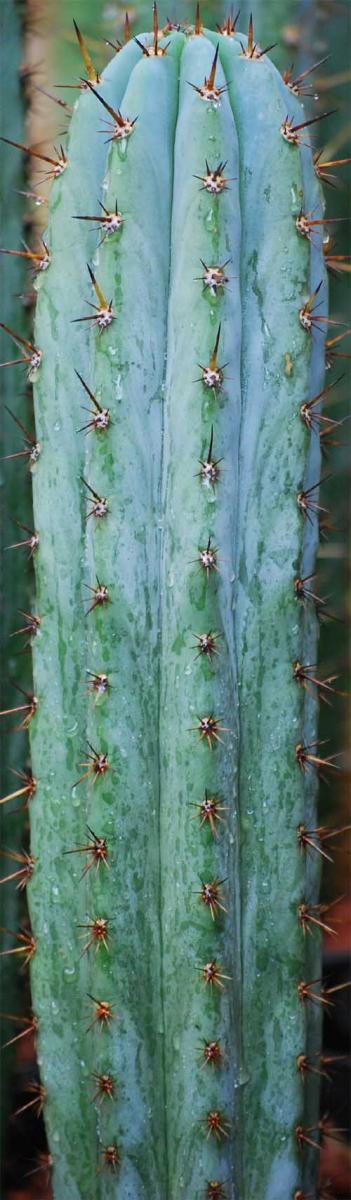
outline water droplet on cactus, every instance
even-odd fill
[[[75,974],[75,967],[73,964],[72,966],[64,968],[64,974],[69,982],[72,980]]]
[[[72,725],[68,726],[66,729],[66,733],[68,737],[74,737],[74,736],[78,731],[78,722],[74,721]]]

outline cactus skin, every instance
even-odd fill
[[[35,339],[44,356],[34,381],[37,435],[45,448],[34,481],[35,522],[41,537],[35,561],[43,628],[34,648],[35,685],[40,705],[31,724],[33,768],[40,784],[31,806],[32,850],[39,860],[30,888],[31,916],[38,945],[31,967],[48,1132],[54,1159],[54,1193],[58,1200],[98,1200],[210,1195],[208,1180],[222,1180],[222,1196],[276,1200],[300,1186],[302,1166],[294,1128],[304,1121],[304,1092],[295,1057],[313,1045],[296,984],[313,976],[296,906],[315,899],[315,882],[298,847],[296,828],[301,820],[314,820],[315,782],[299,773],[294,745],[314,739],[315,708],[292,678],[293,660],[315,661],[315,622],[294,599],[293,576],[311,570],[317,531],[297,510],[296,492],[318,478],[318,448],[312,450],[299,414],[300,404],[322,385],[323,335],[308,335],[299,324],[299,309],[324,275],[321,247],[300,240],[293,223],[303,199],[307,211],[321,203],[308,151],[287,145],[279,132],[288,112],[284,86],[270,62],[244,59],[239,38],[190,38],[182,53],[172,205],[171,150],[176,109],[174,59],[182,52],[182,37],[173,37],[165,60],[141,59],[129,45],[115,59],[114,106],[139,122],[124,147],[111,145],[104,195],[126,209],[125,229],[104,242],[92,264],[100,287],[117,312],[107,330],[75,334],[68,322],[83,315],[84,262],[95,246],[84,224],[67,237],[71,208],[87,213],[103,178],[91,126],[102,119],[97,97],[83,94],[73,120],[67,172],[53,186],[49,230],[54,260],[40,283]],[[112,414],[105,433],[88,432],[85,471],[87,482],[109,500],[106,516],[83,523],[85,499],[79,485],[83,455],[74,367]],[[85,844],[85,822],[111,845],[111,861],[78,884],[80,862],[62,853]],[[220,794],[226,809],[218,843],[186,806],[201,801],[205,787]],[[232,259],[230,288],[212,300],[192,278],[216,256]],[[185,82],[201,86],[217,44],[228,90],[213,110]],[[93,610],[86,628],[81,618],[84,542],[89,586],[96,574],[110,591],[110,605]],[[85,738],[110,762],[105,775],[72,791]],[[87,1031],[82,1015],[86,992],[117,1005],[110,1029]],[[204,173],[206,156],[212,168],[228,159],[225,173],[240,179],[214,199],[191,177]],[[190,728],[207,711],[231,727],[215,749],[199,744]],[[109,918],[108,949],[92,946],[79,961],[80,936],[75,924]],[[228,362],[216,396],[194,379],[212,353],[220,320],[219,363]],[[214,426],[214,456],[225,460],[212,496],[195,477]],[[196,894],[207,875],[223,882],[224,912],[212,921]],[[116,1078],[117,1098],[91,1105],[91,1072],[107,1070]],[[196,661],[191,640],[210,629],[221,634],[218,661]],[[85,670],[108,673],[112,689],[94,705],[81,687]],[[206,579],[193,562],[210,535],[218,550],[220,574]],[[224,1054],[216,1070],[202,1063],[195,1043],[217,1038]],[[204,987],[198,971],[215,958],[224,977],[224,991]],[[224,1125],[223,1141],[206,1138],[205,1116],[218,1108]],[[95,1174],[104,1147],[117,1145],[121,1167]],[[163,464],[161,471],[161,410],[166,347]],[[86,183],[74,164],[77,151],[85,154]],[[167,342],[165,318],[168,268],[170,272]],[[302,111],[289,95],[289,117]],[[153,1108],[146,1123],[146,1100]],[[238,828],[238,777],[241,833]]]
[[[106,1140],[113,1137],[116,1128],[121,1130],[121,1167],[117,1186],[125,1197],[163,1197],[167,1192],[164,1149],[165,1102],[162,1063],[161,937],[159,907],[158,660],[157,656],[159,605],[157,584],[159,477],[162,430],[162,386],[167,333],[167,310],[174,132],[176,123],[178,61],[185,38],[175,34],[166,58],[141,59],[133,72],[123,100],[123,114],[142,114],[126,147],[110,153],[104,204],[112,211],[116,198],[125,223],[120,235],[104,241],[93,267],[106,298],[113,295],[116,317],[106,332],[94,334],[93,390],[103,404],[108,395],[112,427],[104,434],[88,436],[85,477],[109,502],[109,512],[103,521],[88,521],[88,578],[107,581],[112,603],[93,620],[94,638],[89,669],[108,674],[112,691],[94,706],[91,702],[87,736],[93,746],[108,752],[111,768],[103,782],[88,790],[89,825],[113,840],[111,870],[101,874],[99,885],[91,878],[90,911],[107,915],[111,912],[111,891],[120,898],[112,915],[109,955],[101,951],[91,962],[91,992],[98,996],[113,996],[120,1018],[103,1049],[99,1032],[95,1032],[94,1069],[103,1071],[106,1058],[118,1088],[117,1102],[109,1109]],[[138,294],[138,323],[131,337],[131,319]],[[125,1082],[133,1077],[133,1089]]]
[[[168,1197],[198,1193],[201,1180],[229,1177],[227,1138],[219,1146],[213,1137],[206,1140],[206,1113],[219,1108],[232,1131],[235,1116],[233,1082],[239,1075],[238,999],[240,992],[236,786],[237,756],[237,682],[232,618],[233,534],[237,504],[237,472],[240,395],[239,371],[241,330],[239,275],[240,249],[240,210],[237,183],[214,200],[193,176],[203,172],[206,158],[214,165],[227,159],[225,174],[235,180],[239,174],[237,137],[228,96],[224,93],[220,108],[210,111],[186,81],[200,82],[210,74],[214,48],[204,38],[190,40],[182,56],[175,159],[165,412],[162,518],[164,522],[161,585],[161,622],[162,637],[160,750],[161,762],[161,837],[165,1043],[169,1162]],[[206,791],[220,795],[226,824],[216,846],[212,834],[200,826],[199,813],[192,805],[200,804]],[[197,364],[208,364],[221,322],[218,362],[226,364],[222,388],[216,393],[195,380],[201,373]],[[220,717],[220,725],[231,727],[214,750],[200,742],[195,727],[201,715],[213,711]],[[201,258],[209,265],[228,262],[229,285],[213,299],[196,276],[202,275]],[[216,957],[233,981],[221,998],[220,989],[203,988],[199,967]],[[224,878],[221,901],[229,913],[219,912],[214,921],[198,895],[202,882]],[[219,481],[213,489],[195,476],[208,453],[212,425],[214,430],[213,458],[221,459]],[[208,578],[197,562],[200,547],[206,547],[209,535],[218,551],[219,571]],[[196,635],[219,632],[218,653],[211,662],[197,656]],[[217,1069],[203,1063],[203,1041],[218,1040],[223,1056]],[[218,87],[225,84],[224,74],[218,71]],[[224,1064],[230,1048],[230,1069]]]
[[[86,633],[83,615],[87,594],[83,588],[83,542],[84,516],[79,477],[83,470],[84,439],[75,432],[83,422],[80,389],[74,374],[74,367],[89,381],[88,334],[71,323],[82,308],[87,264],[98,240],[89,223],[73,221],[73,215],[95,210],[105,165],[106,147],[100,134],[101,116],[95,97],[84,92],[71,125],[68,152],[72,159],[63,175],[53,185],[48,240],[53,257],[49,271],[39,279],[36,324],[43,360],[35,382],[35,408],[37,436],[45,447],[33,487],[34,521],[41,539],[35,562],[38,610],[43,617],[39,640],[33,654],[34,682],[40,704],[31,730],[32,768],[39,785],[33,801],[31,845],[38,865],[28,890],[32,924],[39,942],[32,970],[33,1005],[39,1019],[38,1058],[43,1058],[42,1077],[51,1099],[47,1107],[47,1130],[53,1154],[58,1143],[63,1154],[55,1156],[57,1194],[78,1200],[89,1192],[96,1169],[96,1154],[92,1134],[91,1081],[85,1059],[84,1029],[89,1024],[85,959],[80,962],[75,922],[85,920],[84,890],[77,891],[80,870],[71,870],[72,860],[63,857],[63,850],[86,842],[86,817],[79,815],[80,793],[71,795],[86,739],[84,678],[86,665]],[[103,93],[118,107],[132,67],[140,55],[133,43],[107,68]],[[55,950],[49,962],[46,948],[48,936]],[[67,531],[72,534],[71,551],[67,562]],[[77,984],[78,975],[82,977],[83,1003]],[[77,1107],[76,1094],[80,1092],[81,1106]],[[62,808],[68,809],[63,826]]]
[[[298,322],[296,297],[310,293],[325,276],[320,244],[313,248],[295,232],[293,219],[302,207],[322,215],[320,192],[308,149],[298,153],[283,141],[278,129],[287,112],[286,92],[270,63],[255,64],[240,57],[234,65],[230,46],[223,49],[238,132],[241,162],[243,349],[238,533],[236,548],[237,577],[236,620],[240,690],[240,777],[243,986],[243,1054],[248,1077],[243,1093],[243,1158],[247,1196],[276,1200],[298,1187],[300,1165],[296,1150],[295,1126],[303,1122],[303,1085],[296,1068],[296,1058],[305,1042],[305,1010],[297,998],[295,980],[319,976],[297,917],[298,904],[315,893],[315,881],[307,880],[305,859],[296,852],[296,827],[308,818],[315,825],[314,785],[302,775],[296,762],[295,747],[300,740],[311,742],[316,736],[314,703],[292,679],[293,661],[316,662],[316,617],[306,617],[294,595],[293,574],[307,575],[313,568],[317,530],[302,518],[296,504],[297,491],[319,479],[320,467],[316,445],[306,474],[309,438],[299,416],[301,395],[316,395],[323,385],[323,333],[314,346]],[[262,115],[265,153],[259,164],[252,132],[255,111]],[[291,97],[288,114],[299,122],[300,105]],[[284,370],[284,356],[289,355],[288,375]],[[255,205],[258,188],[261,202]]]

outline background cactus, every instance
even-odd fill
[[[25,458],[23,468],[19,470],[19,460],[10,458],[1,462],[2,521],[1,529],[2,560],[6,567],[2,574],[1,599],[1,676],[0,709],[4,710],[20,702],[20,693],[15,689],[18,681],[24,688],[31,685],[31,657],[28,653],[19,658],[17,653],[23,649],[25,638],[11,636],[25,621],[18,612],[19,608],[30,610],[31,571],[23,572],[23,563],[16,552],[7,552],[6,547],[17,538],[16,520],[27,521],[31,510],[31,494],[30,477]],[[23,100],[19,75],[21,64],[22,48],[20,16],[17,6],[9,0],[0,12],[0,86],[1,94],[0,115],[1,133],[19,141],[23,140]],[[19,247],[23,235],[21,190],[24,185],[22,160],[14,157],[11,147],[3,147],[0,190],[1,204],[1,222],[3,245]],[[4,370],[0,375],[1,397],[0,417],[1,423],[0,435],[1,457],[15,455],[23,449],[23,437],[11,414],[19,417],[27,428],[31,428],[32,412],[27,395],[22,395],[19,406],[15,400],[12,375]],[[25,336],[27,320],[20,299],[25,287],[25,268],[23,260],[8,256],[2,258],[2,320]],[[1,879],[21,867],[5,853],[21,854],[26,842],[26,816],[20,808],[24,798],[0,804]],[[27,742],[25,733],[13,731],[14,720],[9,719],[3,743],[0,795],[2,799],[22,786],[14,772],[23,770],[26,764]],[[1,975],[2,991],[1,1008],[19,1017],[28,1001],[19,982],[16,958],[9,956],[2,960]],[[24,913],[23,897],[15,882],[0,887],[0,925],[6,929],[16,929]],[[0,1078],[2,1131],[11,1101],[10,1077],[13,1066],[13,1048],[6,1047],[2,1054]],[[0,1045],[4,1045],[22,1027],[0,1016]],[[0,330],[0,360],[8,357],[8,336]],[[13,940],[6,933],[2,939],[2,948],[10,948]]]
[[[339,676],[338,687],[349,688],[349,657],[347,616],[350,612],[348,514],[350,443],[349,403],[350,389],[350,336],[338,346],[344,355],[332,377],[339,376],[338,386],[329,394],[334,403],[328,410],[333,419],[341,422],[326,439],[327,458],[323,474],[330,477],[324,481],[321,501],[331,513],[331,523],[335,530],[319,548],[319,568],[324,594],[330,595],[332,607],[344,618],[337,622],[321,624],[320,662],[346,665],[344,677]],[[323,67],[318,85],[321,107],[338,109],[320,129],[319,142],[324,160],[344,158],[349,155],[348,100],[350,80],[350,68],[347,50],[351,29],[351,13],[349,5],[332,12],[332,38],[330,43],[331,26],[324,5],[318,4],[320,21],[317,30],[322,54],[331,50],[330,66]],[[350,263],[350,246],[349,203],[351,168],[350,163],[335,171],[344,185],[326,189],[326,215],[343,220],[326,228],[325,247],[329,272],[330,310],[347,323],[346,330],[351,326],[349,279]],[[350,1059],[348,990],[334,994],[334,1006],[324,1025],[324,1054],[345,1054],[331,1080],[323,1080],[321,1110],[344,1129],[343,1139],[350,1141]],[[337,911],[339,937],[329,938],[325,958],[325,972],[335,985],[350,980],[350,961],[348,934],[343,935],[342,916],[347,916],[349,900],[349,855],[344,853],[344,839],[337,839],[333,862],[324,864],[321,900],[328,904],[336,895],[345,896]],[[340,827],[349,821],[349,779],[345,757],[337,759],[346,766],[332,790],[322,781],[319,799],[320,818],[332,823],[337,812]],[[322,704],[320,717],[320,738],[329,738],[334,750],[344,755],[350,727],[350,703],[341,698],[330,710]],[[345,1146],[344,1189],[347,1195],[350,1167]],[[325,1163],[324,1178],[331,1178],[329,1142],[329,1165]],[[328,260],[329,254],[347,256],[336,261]],[[341,1170],[338,1174],[339,1189],[342,1193]]]
[[[37,610],[42,621],[33,647],[35,703],[29,711],[33,772],[38,782],[31,804],[31,850],[37,862],[28,890],[34,941],[30,947],[33,1006],[36,1014],[44,1109],[54,1167],[54,1195],[60,1198],[203,1196],[277,1199],[307,1189],[316,1168],[305,1159],[305,1139],[317,1125],[316,1094],[296,1059],[318,1051],[319,1016],[310,1016],[309,981],[316,978],[319,938],[304,938],[319,886],[314,861],[307,863],[301,826],[315,828],[315,698],[303,664],[316,662],[316,613],[303,580],[313,572],[318,526],[319,437],[305,429],[299,409],[323,388],[326,288],[320,233],[312,243],[295,228],[299,212],[323,214],[312,158],[301,107],[265,56],[258,58],[247,38],[169,34],[167,53],[146,54],[132,41],[113,60],[99,85],[83,91],[72,120],[67,153],[54,177],[47,236],[51,264],[39,277],[34,346],[41,356],[28,364],[35,394],[36,434],[42,449],[33,477]],[[93,317],[82,308],[89,260]],[[99,194],[106,209],[92,221]]]

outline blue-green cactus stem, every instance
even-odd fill
[[[34,676],[39,708],[31,726],[32,764],[38,787],[32,802],[32,851],[37,861],[30,889],[30,910],[37,943],[32,972],[33,1007],[39,1020],[39,1060],[47,1093],[45,1117],[54,1160],[54,1184],[57,1196],[78,1200],[91,1194],[91,1180],[95,1170],[94,1115],[82,1064],[84,1022],[77,980],[84,979],[85,963],[79,964],[72,915],[75,907],[76,881],[70,877],[63,851],[79,844],[85,824],[72,788],[80,751],[84,746],[86,639],[83,580],[85,521],[79,478],[85,446],[77,430],[82,421],[80,388],[75,378],[74,367],[88,377],[88,335],[72,323],[83,303],[87,259],[91,257],[98,234],[88,224],[75,222],[71,217],[95,210],[107,155],[96,97],[84,92],[72,120],[67,154],[69,166],[53,184],[49,227],[46,238],[53,258],[38,285],[36,328],[43,359],[34,382],[36,429],[42,450],[33,484],[34,516],[40,539],[35,556],[37,610],[42,622],[34,653]],[[117,57],[109,67],[101,87],[104,95],[118,107],[138,50],[131,44],[121,60]],[[47,955],[48,937],[53,951]]]
[[[239,284],[240,244],[239,164],[236,130],[227,94],[224,90],[219,105],[206,102],[196,90],[211,73],[214,49],[205,38],[190,40],[182,56],[179,111],[175,147],[175,178],[172,226],[172,248],[168,326],[162,513],[161,627],[162,631],[160,741],[161,769],[161,830],[164,1000],[166,1040],[166,1083],[169,1162],[168,1197],[205,1196],[209,1180],[231,1181],[236,1173],[234,1085],[239,1081],[240,956],[238,930],[239,899],[236,778],[237,692],[233,620],[233,527],[237,505],[241,313]],[[214,196],[206,189],[207,161],[212,171],[225,162],[226,189]],[[206,280],[209,270],[226,262],[227,282],[212,294]],[[201,735],[200,721],[210,714],[218,725],[218,741]],[[216,362],[220,377],[211,388],[207,372],[221,327]],[[203,885],[218,882],[219,904],[211,912]],[[224,978],[206,985],[204,968],[215,959]],[[216,1042],[220,1052],[215,1067],[205,1060],[205,1043]],[[203,636],[212,632],[217,640],[212,655],[201,650]],[[222,1133],[209,1132],[212,1112],[220,1112]],[[206,795],[216,804],[211,822],[205,816]],[[206,567],[208,538],[215,557],[215,568]],[[214,81],[219,90],[227,84],[219,67]],[[204,464],[219,461],[212,480]]]
[[[174,34],[165,56],[139,58],[120,106],[124,120],[138,118],[129,137],[112,144],[103,194],[108,211],[118,202],[122,223],[119,233],[104,240],[94,261],[94,273],[106,299],[113,297],[113,317],[107,329],[93,332],[95,359],[90,382],[100,405],[109,407],[108,429],[88,432],[85,479],[109,505],[105,516],[88,518],[87,580],[94,585],[96,577],[108,587],[110,603],[91,613],[88,666],[91,683],[87,734],[91,745],[108,756],[108,771],[93,787],[86,786],[89,826],[108,841],[110,869],[87,875],[87,921],[108,917],[108,949],[89,949],[89,991],[99,998],[113,999],[118,1016],[104,1039],[96,1026],[86,1037],[86,1058],[97,1074],[109,1071],[116,1085],[112,1103],[97,1104],[97,1149],[115,1141],[121,1157],[115,1194],[126,1200],[163,1199],[167,1194],[167,1178],[161,977],[162,938],[160,920],[158,694],[159,601],[158,597],[159,489],[162,436],[163,384],[166,348],[173,172],[173,149],[178,100],[178,64],[184,38]],[[99,696],[97,676],[107,675],[107,687]],[[108,1181],[103,1181],[100,1194],[110,1195]]]
[[[243,232],[241,273],[243,314],[242,367],[242,407],[239,488],[240,500],[236,537],[237,586],[235,615],[240,687],[240,776],[243,981],[243,1048],[248,1077],[243,1094],[243,1162],[245,1166],[244,1196],[248,1200],[259,1194],[267,1200],[280,1200],[282,1193],[290,1195],[301,1180],[301,1157],[294,1129],[303,1120],[304,1090],[295,1059],[306,1044],[306,1006],[298,999],[297,986],[307,969],[306,943],[297,908],[307,893],[305,862],[297,847],[297,825],[314,812],[309,778],[305,780],[297,762],[295,748],[314,727],[314,714],[305,725],[304,693],[292,677],[295,660],[315,661],[315,621],[311,619],[308,636],[292,584],[303,562],[306,524],[297,504],[297,494],[306,477],[307,435],[299,416],[300,403],[324,371],[323,338],[305,332],[298,313],[315,282],[316,263],[311,274],[310,248],[293,227],[299,207],[321,209],[312,171],[304,167],[301,155],[312,154],[286,142],[281,131],[286,118],[301,120],[301,109],[294,99],[288,105],[278,76],[269,61],[233,57],[230,44],[222,44],[220,53],[230,79],[229,92],[238,131]],[[315,251],[320,279],[325,279],[321,246]],[[315,551],[316,522],[312,525]]]
[[[316,620],[296,595],[295,579],[314,570],[319,516],[305,504],[308,488],[319,485],[318,439],[310,438],[299,409],[324,384],[323,328],[307,330],[300,319],[313,291],[325,314],[325,277],[320,235],[311,244],[295,227],[299,211],[323,213],[306,131],[292,132],[304,113],[266,56],[257,57],[245,35],[174,34],[164,55],[147,35],[148,54],[133,42],[122,49],[96,88],[91,79],[73,116],[66,169],[53,185],[47,242],[53,259],[40,281],[35,341],[43,357],[35,376],[36,433],[42,449],[33,477],[39,629],[34,648],[34,679],[38,705],[30,726],[37,793],[31,802],[32,852],[37,860],[28,893],[37,948],[31,969],[48,1133],[54,1162],[54,1200],[234,1200],[284,1200],[311,1184],[296,1134],[315,1104],[315,1092],[298,1070],[297,1056],[318,1049],[318,1024],[297,986],[318,975],[319,934],[307,944],[298,906],[317,902],[317,873],[300,850],[298,825],[316,825],[314,767],[297,748],[315,741],[316,700],[306,695],[293,664],[316,661]]]

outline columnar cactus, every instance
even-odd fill
[[[312,583],[318,534],[320,457],[315,405],[324,385],[326,310],[325,269],[319,227],[324,208],[303,108],[254,39],[235,32],[231,21],[218,32],[159,33],[154,13],[154,33],[124,46],[98,81],[83,83],[65,151],[48,157],[53,182],[47,234],[48,259],[37,280],[38,298],[33,345],[24,354],[34,391],[39,458],[33,473],[34,522],[32,534],[40,626],[33,645],[34,693],[27,710],[36,790],[30,804],[33,875],[28,890],[32,930],[27,944],[42,1079],[37,1103],[44,1106],[57,1200],[177,1200],[181,1197],[303,1200],[316,1174],[316,1150],[311,1165],[305,1151],[319,1140],[314,1064],[319,1044],[320,976],[316,775],[335,766],[316,742],[316,697],[330,682],[315,680],[317,617],[322,605]],[[313,240],[307,223],[312,212],[317,223]]]
[[[2,616],[0,637],[1,659],[0,709],[4,710],[21,701],[15,685],[20,681],[24,687],[30,686],[31,672],[30,653],[18,658],[26,639],[15,632],[27,622],[17,610],[30,608],[30,582],[23,579],[23,565],[16,554],[6,551],[7,544],[17,540],[16,521],[27,521],[32,506],[29,470],[19,471],[18,452],[22,450],[21,433],[16,422],[19,418],[29,429],[32,418],[32,406],[25,395],[16,403],[11,373],[4,371],[1,375],[0,441],[1,467],[2,522],[1,533],[4,566],[1,587],[1,610]],[[22,854],[25,843],[25,818],[20,799],[6,800],[22,786],[16,774],[22,771],[26,761],[26,735],[9,730],[4,740],[1,767],[0,812],[1,879],[20,869],[21,865],[14,856]],[[9,1],[0,11],[0,132],[20,141],[23,137],[24,110],[20,78],[22,48],[20,16],[16,4]],[[0,196],[2,237],[7,246],[20,245],[23,232],[22,215],[23,163],[14,157],[11,147],[4,147],[1,168]],[[19,298],[25,287],[25,269],[23,260],[7,255],[2,261],[2,320],[25,334],[26,322]],[[16,958],[8,955],[2,962],[1,979],[1,1009],[20,1015],[24,1005],[23,987],[19,986]],[[13,1050],[6,1047],[14,1032],[4,1014],[0,1014],[0,1043],[7,1048],[2,1055],[0,1082],[1,1090],[1,1127],[7,1117],[11,1099],[9,1070],[13,1065]],[[0,888],[0,925],[4,928],[16,929],[23,914],[23,897],[17,888],[18,878]],[[8,336],[0,331],[0,359],[8,357]],[[10,934],[2,938],[2,948],[10,948],[14,942]],[[21,663],[21,681],[18,680],[18,663]],[[19,460],[27,465],[28,458]]]
[[[308,17],[308,11],[311,6],[315,9],[314,0],[287,0],[283,6],[274,0],[258,0],[254,7],[249,0],[243,0],[238,17],[241,29],[247,28],[253,11],[255,16],[255,23],[259,31],[259,39],[262,46],[270,45],[272,51],[274,42],[274,57],[275,63],[282,71],[286,66],[287,55],[295,60],[293,70],[298,75],[297,56],[300,60],[301,44],[305,43],[305,28]]]

